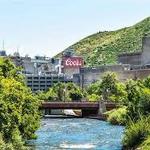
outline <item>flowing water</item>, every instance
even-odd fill
[[[121,141],[123,133],[124,127],[120,126],[114,126],[104,121],[101,121],[92,119],[88,119],[80,118],[82,119],[76,118],[72,118],[68,119],[43,119],[42,121],[42,125],[41,127],[36,133],[38,137],[36,140],[31,140],[27,143],[30,145],[34,145],[35,149],[38,150],[82,150],[86,149],[95,150],[121,150],[122,144],[121,146]]]

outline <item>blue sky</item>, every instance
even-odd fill
[[[150,16],[150,0],[0,0],[0,47],[2,50],[2,41],[4,40],[5,44],[5,48],[8,54],[14,53],[18,48],[21,55],[29,54],[30,56],[41,55],[45,55],[51,57],[63,50],[72,44],[89,35],[99,31],[110,30],[115,30],[123,27],[132,25],[145,18]]]

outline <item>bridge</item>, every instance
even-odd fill
[[[116,104],[115,103],[107,102],[43,102],[41,106],[41,109],[48,110],[50,111],[52,109],[78,109],[82,110],[82,114],[83,118],[84,116],[95,115],[102,113],[104,111],[112,110],[112,109],[116,108]]]

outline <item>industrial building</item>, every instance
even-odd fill
[[[128,79],[146,78],[149,74],[150,76],[150,37],[144,37],[142,41],[142,47],[141,51],[136,52],[132,53],[124,53],[119,55],[118,58],[118,65],[104,65],[97,67],[81,67],[79,71],[79,73],[73,75],[73,82],[77,84],[83,88],[84,87],[88,86],[88,85],[101,79],[105,72],[115,72],[117,75],[119,79],[119,80],[124,81]]]
[[[49,75],[38,75],[32,74],[34,75],[28,74],[25,75],[26,79],[26,83],[28,87],[30,87],[33,92],[38,91],[44,91],[46,90],[56,83],[61,82],[72,82],[72,80],[68,79],[66,76],[57,74]]]
[[[33,91],[46,90],[50,87],[55,83],[60,82],[73,82],[82,87],[82,88],[85,87],[94,82],[100,80],[105,72],[115,72],[120,80],[123,81],[130,79],[144,78],[150,75],[150,37],[144,37],[142,41],[142,47],[141,51],[139,51],[132,53],[125,53],[118,55],[118,64],[114,65],[102,65],[98,67],[84,67],[84,62],[82,57],[76,56],[70,52],[69,51],[62,55],[62,58],[56,59],[47,57],[37,56],[34,58],[32,58],[28,56],[23,57],[18,54],[20,53],[16,53],[12,56],[9,56],[12,60],[17,66],[21,66],[23,69],[22,73],[25,75],[26,79],[27,86],[31,88],[32,90]],[[1,56],[6,57],[6,52],[1,50],[0,54]]]
[[[118,63],[121,64],[130,64],[132,66],[145,66],[149,64],[150,64],[150,37],[144,37],[142,40],[142,49],[137,51],[138,52],[129,53],[125,53],[118,55]]]
[[[28,87],[30,87],[33,92],[40,91],[45,91],[49,88],[56,83],[61,82],[72,82],[73,80],[73,74],[78,73],[79,73],[80,68],[83,67],[84,62],[83,61],[82,57],[78,57],[74,56],[73,55],[71,51],[64,52],[66,53],[61,56],[63,57],[58,59],[56,58],[52,58],[40,56],[35,56],[35,58],[32,58],[28,56],[19,56],[21,55],[17,52],[16,52],[12,55],[7,56],[5,51],[0,51],[0,55],[4,57],[8,57],[13,61],[15,65],[23,68],[22,73],[25,77],[25,81]]]
[[[54,84],[60,82],[72,82],[72,79],[62,72],[62,68],[64,69],[66,69],[62,67],[62,63],[61,59],[55,59],[47,57],[39,56],[35,56],[35,58],[32,58],[28,56],[23,57],[17,52],[14,53],[14,55],[11,55],[7,56],[5,51],[3,50],[4,51],[0,51],[0,56],[3,57],[8,57],[13,61],[15,65],[23,68],[22,73],[25,77],[25,81],[27,85],[33,92],[38,91],[44,91],[46,90]]]

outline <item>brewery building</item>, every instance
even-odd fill
[[[25,75],[26,81],[27,86],[31,88],[33,92],[39,91],[40,90],[44,91],[46,90],[54,84],[58,82],[73,82],[80,86],[82,88],[87,86],[91,83],[95,82],[101,79],[105,72],[115,72],[118,76],[118,78],[122,81],[124,81],[128,79],[132,79],[143,78],[149,75],[150,75],[150,37],[144,37],[142,41],[142,49],[137,51],[133,53],[125,53],[118,55],[118,64],[114,65],[102,65],[98,67],[85,67],[83,58],[79,56],[75,56],[75,55],[72,50],[65,51],[62,56],[61,58],[52,58],[40,56],[35,56],[35,58],[32,58],[28,56],[23,57],[18,54],[20,53],[16,52],[13,56],[7,56],[5,51],[0,51],[0,56],[3,57],[9,57],[17,66],[21,66],[23,69],[22,73]]]
[[[132,53],[124,53],[119,55],[118,58],[118,64],[116,65],[102,65],[98,67],[81,67],[79,71],[79,73],[73,75],[73,82],[77,84],[82,87],[82,88],[87,86],[91,83],[101,80],[102,76],[107,72],[115,72],[120,80],[122,81],[126,81],[128,79],[133,79],[144,78],[150,75],[150,37],[144,37],[142,40],[142,49]]]

